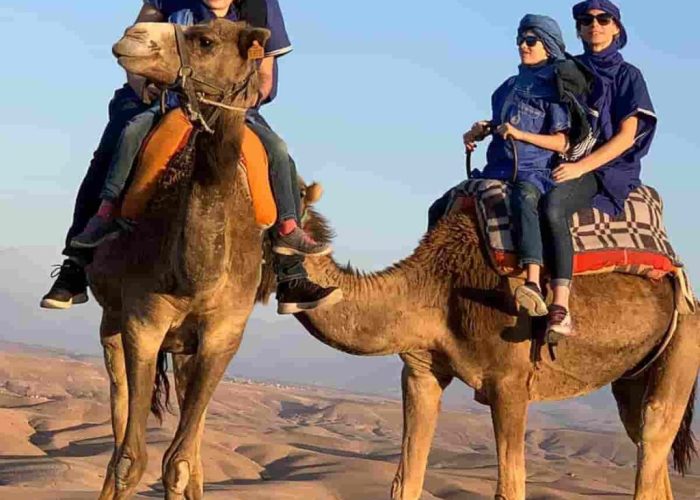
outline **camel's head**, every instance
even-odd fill
[[[230,89],[257,68],[251,48],[263,47],[270,34],[268,30],[251,27],[245,23],[218,19],[208,23],[182,28],[184,36],[184,46],[179,49],[186,52],[188,60],[197,80],[203,80],[222,89]],[[177,44],[174,25],[166,23],[139,23],[127,29],[124,35],[113,47],[113,52],[120,65],[130,73],[142,76],[155,83],[169,85],[176,81],[182,62]],[[195,89],[209,94],[212,89],[195,82]]]

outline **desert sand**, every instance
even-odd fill
[[[278,499],[387,499],[400,447],[402,421],[400,401],[386,397],[349,393],[321,387],[310,387],[236,379],[222,382],[210,407],[203,448],[207,499],[273,500]],[[99,491],[112,448],[106,375],[98,359],[12,344],[0,344],[0,499],[93,499]],[[600,425],[589,414],[583,421],[573,402],[570,414],[538,412],[531,416],[527,438],[528,466],[528,499],[628,498],[633,490],[635,449],[618,424]],[[496,475],[494,446],[488,410],[470,405],[451,405],[442,412],[430,460],[423,499],[492,499]],[[162,426],[152,419],[149,425],[149,468],[140,485],[138,499],[161,498],[160,459],[171,437],[177,418],[169,415]],[[676,499],[700,498],[700,463],[696,461],[690,476],[672,478]]]

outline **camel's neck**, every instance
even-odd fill
[[[198,289],[210,287],[230,269],[234,257],[249,253],[251,247],[260,248],[260,232],[255,225],[253,213],[243,176],[238,167],[243,129],[244,118],[240,113],[224,112],[215,125],[215,134],[211,136],[201,134],[197,143],[193,170],[188,193],[183,198],[181,210],[181,223],[173,227],[175,239],[175,259],[171,260],[172,270],[182,283]]]
[[[339,268],[332,258],[306,259],[306,266],[311,280],[322,285],[336,285],[343,291],[344,299],[336,305],[299,315],[298,318],[310,333],[326,344],[352,354],[367,355],[382,355],[413,351],[434,349],[446,333],[445,327],[444,306],[439,299],[446,292],[434,279],[434,275],[426,268],[421,256],[414,255],[383,272],[365,275]]]

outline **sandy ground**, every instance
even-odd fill
[[[400,445],[402,422],[400,401],[380,397],[343,393],[329,389],[236,381],[222,383],[210,408],[203,450],[207,498],[252,500],[285,499],[386,499],[396,467]],[[0,352],[0,499],[94,499],[99,490],[112,449],[106,376],[99,363],[50,352]],[[551,423],[563,421],[560,413],[555,420],[541,416],[531,419],[527,439],[528,465],[528,499],[630,498],[633,488],[635,449],[620,429],[600,431],[587,415],[587,426],[578,422],[573,405],[568,429]],[[494,448],[489,415],[482,409],[442,411],[430,460],[423,500],[446,499],[452,500],[493,498],[496,474]],[[150,461],[137,498],[161,498],[160,460],[177,422],[171,415],[161,427],[151,420],[148,435]],[[696,461],[691,476],[672,478],[676,499],[700,498],[700,464]]]

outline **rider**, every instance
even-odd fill
[[[540,289],[540,273],[543,262],[543,249],[539,218],[539,205],[541,197],[554,187],[552,170],[558,160],[557,153],[565,153],[568,149],[567,133],[571,125],[569,109],[559,99],[554,64],[565,60],[565,45],[561,31],[556,21],[548,16],[528,14],[522,18],[516,35],[521,61],[518,75],[510,77],[492,95],[492,122],[483,121],[475,123],[463,138],[467,150],[472,151],[476,148],[475,141],[481,141],[494,126],[496,134],[487,151],[487,163],[482,172],[475,172],[476,177],[505,180],[512,180],[515,161],[512,146],[507,139],[512,138],[518,153],[518,169],[511,196],[511,204],[516,224],[516,234],[520,265],[526,269],[526,283],[515,290],[516,302],[534,316],[547,315],[547,307]]]
[[[591,154],[574,163],[564,163],[554,170],[553,177],[557,185],[543,200],[545,220],[552,238],[552,273],[553,303],[550,307],[547,330],[562,336],[573,335],[572,321],[569,312],[569,300],[574,254],[568,219],[578,210],[594,207],[613,216],[623,212],[624,203],[630,192],[640,186],[641,158],[647,154],[654,136],[657,120],[645,81],[639,69],[625,61],[619,51],[627,44],[627,36],[618,7],[608,0],[589,0],[574,5],[573,11],[577,32],[584,45],[584,53],[577,58],[596,75],[596,83],[588,101],[589,108],[595,111],[593,129],[598,134],[596,146]]]
[[[115,229],[111,220],[116,200],[121,193],[138,150],[153,124],[158,113],[156,105],[149,104],[158,97],[159,91],[140,77],[127,75],[129,84],[117,91],[110,105],[110,120],[77,197],[73,225],[67,234],[66,259],[52,288],[42,300],[42,307],[64,309],[87,300],[84,266],[91,262],[93,248]],[[303,256],[328,253],[330,247],[315,242],[302,231],[298,224],[300,217],[300,198],[296,178],[296,170],[283,142],[266,124],[256,108],[249,112],[249,125],[259,136],[268,151],[272,185],[280,216],[277,226],[274,250],[279,254],[274,261],[278,276],[278,311],[294,312],[300,308],[310,309],[330,300],[336,292],[335,288],[323,288],[309,281],[303,267]],[[270,29],[271,37],[266,45],[265,57],[260,65],[261,84],[259,105],[274,100],[277,87],[277,58],[292,50],[277,0],[145,0],[136,22],[160,22],[166,20],[183,24],[203,22],[219,16],[232,20],[246,20],[252,24]]]

